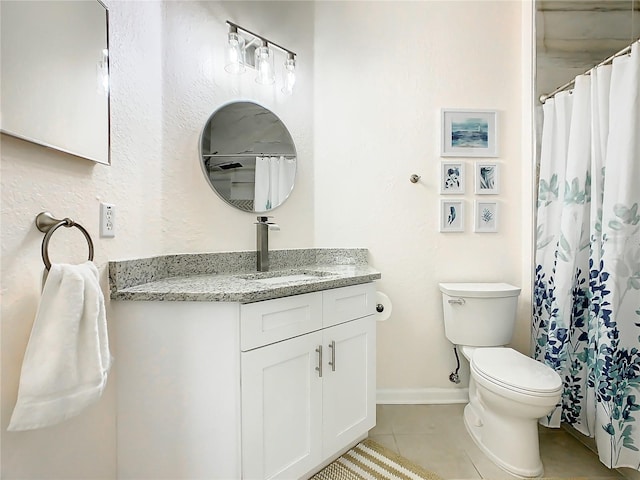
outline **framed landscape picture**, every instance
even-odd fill
[[[442,109],[441,122],[442,139],[441,146],[441,156],[470,157],[497,157],[497,112],[492,110],[458,109]]]

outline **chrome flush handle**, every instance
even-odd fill
[[[464,305],[465,303],[465,302],[464,298],[458,298],[454,299],[449,299],[448,302],[450,304]]]

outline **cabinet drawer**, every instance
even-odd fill
[[[276,342],[321,329],[322,325],[322,291],[305,294],[240,305],[240,320],[241,351],[246,351],[258,347]]]
[[[375,288],[373,283],[363,284],[340,288],[323,291],[323,297],[324,327],[339,324],[344,322],[371,315],[375,312]]]

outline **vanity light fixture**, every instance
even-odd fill
[[[257,71],[256,82],[263,85],[269,85],[275,83],[274,58],[273,50],[268,45],[267,41],[263,40],[261,46],[255,49],[255,67]]]
[[[282,92],[288,95],[292,94],[294,85],[296,80],[295,71],[295,55],[289,52],[287,59],[284,64],[284,83],[282,88]]]
[[[228,36],[228,43],[226,49],[226,61],[225,70],[230,73],[238,74],[245,72],[245,41],[243,37],[239,35],[235,26],[230,26]]]
[[[280,50],[287,55],[283,65],[282,85],[282,92],[288,95],[292,94],[295,79],[296,54],[290,50],[283,47],[232,22],[226,21],[229,27],[225,69],[228,73],[239,74],[244,72],[247,66],[254,68],[257,72],[255,81],[260,84],[269,85],[275,84],[274,49]]]

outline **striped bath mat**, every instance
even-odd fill
[[[412,463],[398,454],[379,445],[368,439],[357,445],[312,477],[311,480],[433,480],[441,480],[439,476]]]

